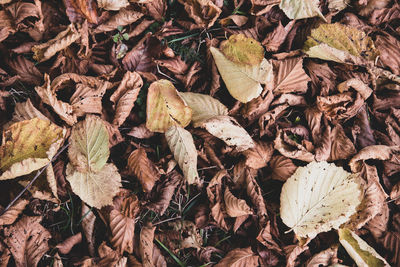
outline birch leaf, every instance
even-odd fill
[[[64,138],[65,133],[62,128],[59,127],[47,120],[43,120],[35,117],[34,119],[18,122],[11,125],[8,129],[3,132],[3,144],[0,148],[0,180],[5,180],[28,174],[45,166],[56,153]]]
[[[300,19],[309,18],[317,16],[319,16],[325,20],[324,16],[323,15],[319,9],[319,0],[304,0],[300,1],[296,0],[282,0],[279,6],[290,19]]]
[[[227,145],[231,146],[235,146],[238,151],[242,151],[246,150],[255,146],[254,142],[248,133],[240,125],[236,120],[229,116],[217,116],[203,122],[201,126],[213,135],[219,138],[224,141]]]
[[[382,267],[389,267],[390,265],[386,262],[384,258],[380,256],[377,252],[362,239],[352,231],[346,228],[342,229],[339,229],[339,240],[342,245],[353,259],[356,262],[357,266]]]
[[[189,184],[199,183],[199,176],[197,170],[197,151],[193,139],[192,135],[186,130],[178,126],[172,125],[165,134],[169,147],[174,155],[175,160],[177,161],[185,177]]]
[[[153,132],[166,132],[168,128],[175,124],[185,128],[190,122],[192,114],[191,108],[186,105],[171,82],[167,80],[159,80],[151,84],[148,90],[146,112],[146,127]]]
[[[332,24],[322,24],[317,28],[312,30],[310,35],[304,45],[303,49],[308,56],[315,58],[342,63],[361,65],[365,65],[368,62],[373,62],[379,53],[375,48],[373,40],[362,31],[352,27],[343,25],[338,23]]]
[[[281,194],[281,205],[280,209],[282,221],[289,227],[293,229],[297,236],[307,238],[314,238],[318,233],[328,231],[331,229],[338,229],[340,225],[349,220],[350,216],[356,212],[356,208],[360,203],[361,199],[360,180],[357,174],[352,174],[347,172],[342,168],[326,162],[311,162],[307,166],[297,168],[296,172],[287,180],[283,186]]]
[[[223,115],[228,115],[228,110],[226,106],[216,99],[208,95],[196,93],[188,92],[180,92],[179,94],[181,97],[192,110],[192,122],[195,127],[199,127],[202,122],[213,117]]]
[[[263,89],[261,85],[271,82],[273,79],[272,65],[264,58],[262,52],[260,57],[258,46],[262,48],[260,44],[251,38],[246,38],[241,41],[237,41],[238,37],[232,35],[228,42],[221,45],[222,51],[214,47],[210,47],[210,51],[214,59],[218,69],[225,83],[228,90],[233,97],[243,103],[246,103],[260,95]],[[250,55],[252,50],[257,56]]]

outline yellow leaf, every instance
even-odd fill
[[[81,37],[80,32],[76,30],[73,24],[70,24],[67,29],[61,32],[54,38],[45,43],[33,46],[32,50],[34,54],[33,58],[39,62],[45,61],[49,59],[53,56],[59,51],[64,49],[73,43]]]
[[[373,62],[377,57],[379,52],[375,48],[373,40],[362,31],[352,27],[343,25],[338,23],[332,24],[322,24],[317,28],[312,30],[310,35],[304,45],[303,50],[311,57],[342,63],[361,65],[365,65],[369,62]]]
[[[170,148],[174,155],[175,160],[177,161],[180,167],[183,172],[185,177],[189,184],[199,183],[199,176],[197,170],[197,151],[191,134],[186,130],[178,126],[171,126],[165,134],[168,144]]]
[[[38,118],[34,118],[34,119],[18,122],[11,125],[8,129],[3,132],[3,144],[0,148],[0,180],[5,180],[28,174],[46,165],[56,153],[61,144],[64,139],[65,131],[51,122],[46,120],[42,120]]]
[[[264,49],[260,43],[253,39],[245,37],[243,34],[237,34],[231,35],[229,39],[221,43],[220,50],[228,60],[229,60],[240,65],[257,65],[261,63],[264,58]]]
[[[273,76],[272,65],[264,57],[261,62],[261,63],[253,65],[239,64],[231,61],[218,49],[214,47],[210,47],[211,54],[212,54],[218,69],[223,79],[230,94],[236,99],[243,103],[246,103],[260,95],[263,89],[261,84],[265,84],[273,81]]]
[[[148,90],[146,112],[147,116],[146,123],[146,127],[153,132],[166,132],[168,128],[175,124],[185,128],[190,122],[192,114],[191,108],[186,105],[171,82],[167,80],[159,80],[151,84]]]

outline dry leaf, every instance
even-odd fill
[[[282,0],[279,6],[285,13],[290,19],[301,19],[313,17],[318,16],[325,20],[324,16],[323,15],[319,9],[319,1],[317,0],[305,0],[301,1],[291,0]]]
[[[292,176],[292,174],[296,171],[297,167],[298,166],[294,165],[291,159],[280,155],[276,155],[278,156],[271,157],[273,158],[269,161],[270,167],[272,170],[271,178],[277,180],[283,181],[285,182],[288,178]]]
[[[125,26],[133,23],[140,19],[143,15],[143,13],[131,9],[123,8],[118,12],[118,13],[113,16],[107,21],[106,22],[99,25],[94,31],[96,33],[106,32],[115,30],[116,28],[120,26]],[[120,2],[122,1],[111,0],[114,2]],[[108,1],[110,0],[105,0]]]
[[[96,217],[92,210],[83,202],[82,203],[82,210],[81,215],[83,219],[82,220],[82,232],[84,233],[88,246],[89,254],[93,257],[95,253],[94,246],[95,239],[94,241],[94,228]]]
[[[273,90],[274,94],[295,93],[305,93],[308,87],[308,83],[311,79],[309,77],[305,72],[303,68],[303,58],[299,57],[297,58],[293,58],[277,61],[272,61],[273,67],[276,74],[274,78],[274,88]]]
[[[387,160],[391,158],[393,154],[400,151],[400,147],[396,146],[374,145],[373,146],[369,146],[364,148],[361,150],[350,160],[349,165],[351,169],[353,172],[357,172],[361,171],[361,169],[363,161],[370,159]]]
[[[63,242],[57,245],[56,247],[61,254],[68,254],[76,244],[78,244],[82,242],[82,233],[78,233],[74,235],[69,237],[63,241]]]
[[[234,196],[229,190],[227,187],[225,190],[224,196],[224,200],[225,206],[227,213],[230,217],[237,217],[245,215],[252,214],[252,212],[249,206],[247,205],[245,200],[239,199]]]
[[[231,250],[219,263],[214,266],[217,267],[223,267],[227,266],[236,267],[250,267],[255,266],[253,267],[259,266],[259,256],[254,253],[251,249],[251,247],[246,247],[248,248],[239,248]]]
[[[66,48],[77,40],[81,37],[81,33],[75,29],[74,25],[72,24],[67,27],[67,29],[61,32],[53,39],[45,43],[33,46],[31,51],[35,53],[34,54],[33,58],[39,62],[42,62],[48,60],[58,52]]]
[[[47,120],[42,120],[38,118],[18,122],[13,124],[3,132],[3,144],[0,148],[0,172],[1,170],[0,180],[5,180],[28,174],[43,167],[48,164],[57,151],[64,140],[65,130],[59,127]]]
[[[338,250],[338,246],[333,246],[317,254],[310,259],[307,264],[306,267],[323,266],[329,266],[333,264],[338,262],[337,254]]]
[[[23,216],[17,223],[7,228],[4,228],[4,237],[5,235],[4,243],[9,247],[15,261],[15,265],[18,267],[29,266],[36,266],[44,254],[49,250],[48,241],[51,237],[50,233],[42,226],[40,225],[41,217],[31,217]]]
[[[74,115],[79,117],[89,113],[102,114],[102,98],[107,88],[107,84],[103,84],[96,89],[83,84],[77,84],[76,89],[73,95],[71,96],[70,101],[71,107],[72,105]]]
[[[146,112],[146,127],[150,130],[156,132],[166,132],[168,128],[175,124],[185,128],[190,122],[192,114],[191,108],[186,105],[171,82],[167,80],[158,80],[160,81],[153,82],[148,89]]]
[[[5,213],[0,216],[0,226],[13,224],[17,219],[19,215],[20,215],[27,205],[28,205],[29,201],[25,199],[19,199],[16,203],[9,208]],[[1,264],[1,260],[0,262]]]
[[[129,155],[128,162],[128,167],[131,173],[135,175],[139,180],[141,184],[144,191],[149,192],[151,191],[155,183],[161,176],[154,164],[147,156],[145,149],[141,148],[138,148]]]
[[[216,99],[208,95],[196,93],[188,92],[179,92],[179,95],[192,110],[192,122],[194,127],[199,127],[205,120],[210,119],[217,116],[224,115],[228,115],[228,110],[226,106]]]
[[[360,179],[357,175],[346,172],[343,168],[324,162],[313,162],[304,167],[299,167],[296,171],[286,182],[283,186],[281,194],[281,205],[280,210],[282,221],[294,231],[298,237],[311,238],[315,237],[318,233],[336,229],[343,223],[349,220],[349,217],[356,212],[356,208],[361,202]]]
[[[229,116],[217,116],[203,122],[201,127],[205,128],[208,132],[224,141],[227,145],[231,146],[235,146],[238,151],[242,151],[246,150],[255,146],[255,144],[253,140],[247,132],[240,125],[235,119]]]
[[[126,0],[97,0],[97,1],[99,8],[102,8],[106,10],[118,11],[119,10],[122,8],[127,7],[129,4],[130,3]]]
[[[221,13],[221,9],[217,6],[210,0],[179,0],[180,3],[183,4],[185,9],[188,14],[196,23],[196,27],[205,28],[209,28],[214,25],[215,22]]]
[[[156,227],[149,225],[147,226],[143,226],[140,232],[140,237],[139,252],[142,260],[143,266],[144,267],[152,267],[153,265],[153,261],[152,257],[153,253],[153,249],[154,243],[153,245],[154,234]]]
[[[184,174],[185,178],[189,184],[200,184],[199,176],[197,170],[197,151],[193,139],[192,135],[188,131],[183,128],[173,125],[175,126],[171,126],[165,134],[168,144],[175,158]]]
[[[254,169],[258,169],[262,168],[266,166],[270,160],[274,151],[274,148],[272,143],[268,142],[261,142],[261,141],[256,143],[255,147],[247,150],[243,152],[246,158],[245,164],[249,167]]]

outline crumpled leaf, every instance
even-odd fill
[[[70,24],[67,29],[61,32],[54,38],[45,43],[33,46],[31,51],[34,53],[33,58],[39,62],[42,62],[48,60],[58,52],[64,49],[73,43],[81,37],[81,33],[75,28],[73,24]]]
[[[361,65],[366,65],[367,62],[373,62],[379,53],[375,48],[374,44],[371,38],[367,36],[364,32],[355,28],[337,23],[332,24],[322,24],[317,28],[312,30],[311,33],[304,45],[303,49],[308,56],[315,58],[342,63]]]
[[[87,116],[85,120],[79,123],[73,127],[70,138],[70,146],[68,152],[70,162],[67,166],[66,172],[68,180],[74,193],[78,195],[81,199],[91,206],[98,208],[112,203],[112,199],[118,192],[121,185],[121,178],[116,167],[110,163],[106,163],[109,156],[108,139],[108,133],[101,119],[95,116]]]
[[[388,267],[390,266],[383,257],[382,257],[370,246],[362,239],[356,234],[352,231],[346,228],[342,229],[339,229],[339,241],[356,263],[359,266],[377,266]]]
[[[252,212],[249,206],[247,205],[246,201],[235,197],[229,190],[227,187],[225,190],[224,196],[224,200],[225,206],[227,213],[230,217],[237,217],[245,215],[252,214]]]
[[[14,259],[16,267],[31,266],[36,266],[44,254],[49,250],[48,241],[51,237],[50,233],[41,225],[40,226],[41,217],[33,217],[23,216],[17,223],[7,228],[4,228],[4,237],[5,235],[4,243],[9,247]]]
[[[203,122],[201,126],[213,135],[219,138],[224,141],[227,145],[231,146],[235,146],[238,151],[242,151],[246,150],[255,146],[255,144],[253,140],[247,132],[240,125],[235,119],[229,116],[217,116]]]
[[[195,248],[198,252],[202,248],[203,240],[199,232],[199,230],[193,222],[186,220],[182,220],[184,221],[179,221],[168,223],[167,230],[163,231],[163,233],[156,235],[158,239],[175,253],[187,248]]]
[[[66,0],[64,1],[66,8],[66,12],[71,22],[77,22],[83,20],[83,18],[86,18],[89,23],[97,24],[98,20],[97,7],[95,0]]]
[[[133,23],[140,19],[144,14],[140,12],[131,9],[123,8],[118,12],[118,13],[113,16],[107,21],[99,25],[94,31],[96,33],[106,32],[111,31],[116,29],[120,26],[125,26]],[[114,2],[119,2],[121,1],[111,0]]]
[[[131,173],[135,175],[139,180],[141,184],[144,191],[149,192],[151,191],[155,183],[161,176],[154,164],[147,156],[146,152],[144,148],[138,148],[129,155],[128,162],[128,167]]]
[[[183,4],[185,9],[188,14],[195,22],[197,27],[204,28],[208,28],[214,25],[215,22],[221,13],[222,12],[220,8],[214,4],[214,2],[210,0],[179,0],[180,3]]]
[[[280,211],[282,220],[287,226],[292,228],[298,237],[311,238],[315,237],[318,233],[336,229],[343,223],[347,221],[351,215],[355,213],[357,206],[361,203],[360,179],[357,174],[352,174],[347,172],[342,168],[326,162],[313,162],[304,167],[299,167],[296,171],[286,182],[283,186],[281,194],[281,202]]]
[[[283,156],[308,162],[315,160],[315,157],[313,153],[307,150],[304,146],[289,138],[288,134],[283,130],[279,130],[276,137],[274,141],[274,145],[275,149],[279,151]]]
[[[330,265],[338,262],[337,254],[338,250],[338,245],[331,247],[316,254],[308,261],[306,267],[323,266],[332,266]]]
[[[400,147],[398,146],[372,145],[374,146],[369,146],[364,148],[361,150],[350,160],[349,165],[350,167],[353,172],[357,172],[361,171],[361,169],[363,161],[370,159],[387,160],[389,160],[392,156],[393,158],[393,154],[400,151]]]
[[[261,84],[266,84],[272,82],[273,76],[272,64],[267,61],[261,52],[261,59],[248,56],[247,46],[242,44],[240,48],[234,49],[230,47],[235,47],[236,43],[235,42],[236,39],[233,34],[227,42],[228,44],[233,43],[230,45],[224,45],[229,52],[224,53],[215,47],[209,47],[218,69],[225,83],[228,90],[233,97],[243,103],[246,103],[260,95],[263,89]],[[246,45],[254,46],[255,43],[261,46],[261,45],[251,38],[245,38]],[[225,56],[226,54],[236,61],[231,61]]]
[[[153,261],[152,257],[153,253],[153,246],[154,246],[153,242],[154,238],[154,234],[156,227],[155,227],[151,225],[145,225],[147,226],[143,226],[140,232],[140,238],[139,251],[142,261],[143,267],[152,267],[153,265]]]
[[[99,8],[104,8],[102,9],[108,10],[117,11],[124,7],[126,7],[130,4],[129,3],[127,0],[97,0],[97,1]]]
[[[217,116],[224,115],[228,115],[228,110],[226,106],[216,99],[208,95],[196,93],[188,92],[179,92],[179,95],[192,110],[192,122],[194,127],[198,127],[206,120]]]
[[[169,147],[174,155],[175,160],[177,161],[180,167],[184,174],[185,178],[190,185],[194,183],[199,184],[199,176],[197,170],[197,151],[193,139],[192,135],[186,130],[178,126],[172,125],[165,134]]]
[[[0,148],[0,172],[1,170],[0,180],[5,180],[28,174],[43,167],[48,164],[59,148],[64,139],[65,133],[66,131],[47,120],[42,120],[38,118],[34,118],[34,119],[18,122],[11,125],[8,129],[3,132],[3,144]]]
[[[282,0],[279,6],[290,19],[301,19],[313,17],[318,16],[324,19],[325,20],[324,16],[323,15],[319,9],[319,1],[317,0],[305,0],[301,1],[291,0]]]
[[[209,204],[211,212],[211,216],[215,221],[219,227],[227,231],[229,228],[225,220],[225,215],[223,211],[223,206],[222,179],[228,175],[226,170],[219,170],[214,176],[211,180],[206,189],[207,195],[209,200]]]
[[[109,219],[109,224],[111,231],[112,236],[110,241],[114,248],[121,254],[125,251],[129,253],[133,253],[133,244],[135,225],[135,217],[139,210],[139,201],[137,197],[128,190],[121,190],[113,200],[113,208],[108,215]]]
[[[246,157],[245,164],[249,167],[254,169],[258,169],[262,168],[266,166],[270,160],[274,151],[274,148],[272,143],[270,142],[266,142],[258,141],[254,147],[247,150],[243,152],[244,156]]]
[[[191,108],[186,105],[171,82],[167,80],[159,80],[152,83],[148,89],[146,112],[146,127],[150,130],[156,132],[166,132],[168,128],[175,124],[185,128],[190,122],[192,114]]]
[[[70,103],[73,109],[74,115],[79,117],[89,113],[98,114],[102,114],[102,98],[107,89],[107,85],[106,83],[96,88],[93,88],[83,84],[77,84],[76,89],[74,93],[70,99]]]
[[[40,112],[32,103],[30,99],[27,99],[27,101],[23,102],[16,103],[12,119],[10,123],[14,123],[19,122],[25,120],[29,120],[34,118],[38,118],[42,120],[50,120]],[[11,125],[12,124],[8,125],[7,126],[7,127]]]
[[[82,241],[82,233],[78,233],[74,235],[67,238],[62,242],[58,244],[57,245],[56,247],[60,253],[64,254],[68,254],[75,245],[81,243]]]
[[[110,97],[110,101],[114,103],[115,115],[113,120],[113,124],[118,126],[122,125],[125,120],[129,115],[132,109],[141,89],[143,85],[143,81],[138,73],[134,72],[127,71],[124,75],[123,79],[114,93]]]
[[[308,87],[308,83],[311,79],[309,77],[305,72],[303,68],[303,59],[304,58],[300,57],[276,61],[272,61],[274,69],[275,74],[274,81],[274,88],[273,90],[274,94],[295,93],[305,93]]]
[[[280,155],[276,155],[278,156],[271,157],[273,158],[269,161],[270,167],[272,170],[271,178],[276,180],[285,181],[296,171],[297,167],[298,166],[294,165],[291,159]]]
[[[259,256],[254,253],[251,249],[251,247],[246,247],[248,248],[239,248],[231,250],[219,263],[214,266],[217,267],[222,267],[226,266],[237,267],[246,267],[259,266]]]
[[[19,199],[16,203],[9,208],[5,213],[0,216],[0,226],[13,224],[16,221],[18,217],[29,203],[30,202],[26,199]],[[0,262],[1,264],[1,260]]]

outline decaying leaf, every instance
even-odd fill
[[[366,65],[367,62],[373,62],[378,55],[378,53],[371,38],[367,36],[364,32],[355,28],[337,23],[332,24],[322,24],[317,28],[312,30],[311,33],[304,45],[304,51],[311,57],[342,63],[361,65]]]
[[[223,140],[227,144],[231,146],[235,146],[238,151],[242,151],[246,150],[255,146],[255,144],[253,140],[247,132],[240,125],[235,119],[229,116],[217,116],[203,122],[201,126],[213,135]]]
[[[325,20],[324,16],[323,15],[319,9],[319,1],[317,0],[306,0],[302,1],[288,0],[282,0],[280,3],[280,7],[290,19],[301,19],[319,16]]]
[[[112,199],[117,193],[121,184],[121,178],[116,167],[110,163],[106,163],[109,155],[108,140],[108,133],[101,119],[95,116],[87,116],[85,120],[79,123],[73,127],[70,139],[71,143],[68,152],[70,162],[67,166],[66,172],[68,181],[70,182],[72,190],[84,201],[88,204],[99,208],[112,203]]]
[[[380,256],[377,252],[362,239],[352,231],[346,228],[342,229],[339,229],[339,240],[342,245],[357,264],[359,266],[379,266],[386,267],[390,266],[385,259]]]
[[[188,92],[180,92],[179,95],[192,110],[192,122],[194,127],[199,127],[205,120],[210,119],[217,116],[228,115],[228,110],[226,106],[216,99],[208,95],[196,93]]]
[[[41,225],[40,226],[41,217],[33,217],[23,216],[16,224],[4,229],[4,233],[5,237],[4,242],[9,247],[14,259],[16,266],[20,267],[25,266],[36,266],[42,257],[49,249],[48,241],[51,237],[50,233]]]
[[[13,224],[17,219],[19,215],[20,215],[27,205],[28,205],[29,201],[25,199],[19,199],[15,204],[8,209],[5,213],[0,216],[0,226]]]
[[[291,159],[280,155],[279,155],[272,157],[272,158],[269,162],[272,172],[271,178],[274,179],[278,180],[285,181],[296,171],[297,167],[298,166],[294,165]]]
[[[72,24],[67,27],[67,29],[61,32],[53,39],[45,43],[37,45],[31,48],[34,53],[33,58],[39,62],[42,62],[48,60],[58,52],[64,49],[73,43],[81,37],[81,33],[77,30],[73,24]]]
[[[234,267],[246,267],[259,266],[259,256],[254,253],[251,249],[251,247],[246,247],[248,248],[238,248],[231,251],[217,264],[214,266],[219,267],[229,266]]]
[[[99,7],[104,9],[107,10],[117,11],[124,7],[128,6],[129,4],[130,3],[126,0],[97,0],[98,5]]]
[[[252,212],[249,206],[247,205],[245,200],[239,199],[234,196],[229,190],[227,187],[225,190],[224,196],[224,200],[227,213],[230,217],[237,217],[245,215],[252,214]]]
[[[114,30],[121,26],[125,26],[135,22],[141,18],[144,14],[135,10],[132,9],[122,8],[119,12],[110,18],[109,20],[102,24],[97,27],[94,31],[95,33],[106,32]],[[120,1],[112,0],[112,2],[121,2],[123,3],[125,1]],[[110,0],[105,0],[108,1]]]
[[[184,174],[185,178],[189,184],[199,184],[199,176],[197,170],[197,151],[193,139],[192,135],[188,131],[183,128],[174,125],[169,128],[165,135],[169,146],[174,155],[175,160],[177,161],[180,167]]]
[[[75,245],[80,243],[81,241],[82,243],[82,233],[78,233],[65,239],[62,243],[58,244],[56,247],[60,253],[64,254],[68,254]]]
[[[149,267],[153,266],[153,261],[152,257],[153,253],[153,248],[154,244],[153,243],[154,237],[155,227],[150,225],[146,225],[148,226],[143,226],[140,232],[140,238],[139,251],[142,261],[143,267]]]
[[[303,58],[298,57],[277,61],[272,61],[274,69],[275,74],[274,81],[274,88],[273,90],[274,94],[293,93],[305,93],[308,87],[307,85],[310,80],[309,76],[305,72],[303,68]]]
[[[188,14],[196,23],[198,27],[203,27],[208,28],[212,26],[215,22],[221,13],[222,12],[220,8],[214,4],[214,2],[210,0],[179,0],[180,3],[184,5],[185,9]]]
[[[149,192],[151,191],[156,181],[160,178],[160,174],[156,168],[153,162],[147,157],[145,149],[141,148],[138,148],[129,155],[128,162],[128,167],[131,173],[133,173],[139,180],[141,184],[144,191]]]
[[[13,124],[3,132],[3,144],[0,148],[0,172],[1,170],[0,180],[5,180],[28,174],[43,167],[48,164],[57,151],[64,140],[65,130],[59,127],[47,120],[43,120],[35,117],[34,119],[21,121]]]
[[[148,90],[146,112],[146,127],[150,130],[156,132],[166,132],[168,128],[174,125],[178,125],[185,128],[190,122],[192,114],[191,108],[187,106],[180,96],[178,94],[177,90],[171,82],[167,80],[159,80],[151,84]]]
[[[255,169],[259,169],[264,167],[267,166],[267,165],[271,158],[274,150],[273,144],[272,143],[264,142],[260,142],[262,141],[256,143],[254,147],[247,150],[243,152],[246,158],[245,164],[249,167]]]
[[[261,45],[251,38],[239,37],[232,37],[236,35],[232,35],[225,45],[227,52],[225,52],[214,47],[209,47],[218,69],[230,93],[233,97],[241,102],[246,103],[260,95],[263,89],[261,84],[266,84],[272,82],[273,78],[272,64],[270,63],[264,58],[263,53],[250,56],[246,46],[255,47],[260,46],[262,50]],[[236,47],[236,39],[240,39],[241,47]],[[234,61],[230,60],[231,57]]]
[[[299,167],[296,171],[286,182],[283,186],[281,194],[281,205],[280,210],[282,219],[285,224],[293,229],[297,236],[313,238],[319,233],[339,228],[338,227],[343,223],[349,220],[350,216],[355,213],[357,207],[361,201],[360,178],[355,174],[348,173],[342,168],[326,162],[313,162],[304,167]]]

